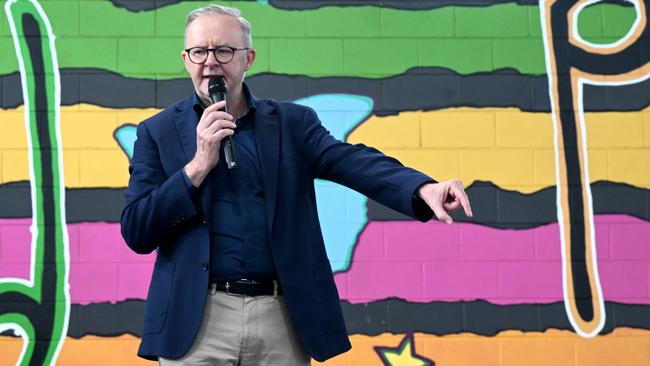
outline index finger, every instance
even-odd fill
[[[210,106],[204,109],[203,113],[200,118],[197,128],[206,128],[210,126],[213,122],[219,119],[233,121],[234,117],[226,112],[221,110],[225,105],[225,101],[221,101]]]
[[[201,119],[209,114],[220,110],[225,109],[226,103],[225,99],[216,103],[214,103],[208,106],[203,110],[202,114]]]
[[[469,200],[469,199],[464,189],[461,184],[461,187],[453,186],[452,189],[454,190],[454,194],[455,196],[459,201],[464,210],[465,214],[469,217],[473,217],[473,214]]]
[[[208,113],[213,111],[218,110],[225,108],[226,104],[226,102],[227,101],[223,100],[212,104],[205,108],[204,113]]]

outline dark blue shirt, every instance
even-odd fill
[[[218,165],[212,170],[211,186],[199,189],[212,189],[212,236],[210,254],[210,280],[231,280],[244,278],[253,279],[273,279],[277,278],[271,255],[270,238],[268,230],[261,169],[254,131],[256,104],[244,84],[244,92],[248,106],[248,113],[237,120],[237,129],[233,139],[238,167],[231,170],[227,169],[222,146]],[[204,108],[198,97],[194,95],[194,107],[197,125]],[[198,197],[197,190],[184,173],[186,185],[193,198]],[[195,199],[195,203],[200,203]]]

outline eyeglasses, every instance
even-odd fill
[[[235,51],[248,50],[248,47],[244,48],[237,48],[226,46],[220,46],[216,48],[193,47],[185,50],[188,54],[191,62],[197,64],[201,64],[205,63],[211,51],[213,53],[217,61],[221,64],[225,64],[230,62],[234,57]]]

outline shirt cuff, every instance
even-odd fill
[[[181,171],[185,185],[186,188],[190,196],[195,197],[198,192],[199,192],[199,188],[194,186],[184,170],[182,167]]]
[[[434,184],[438,182],[432,179],[430,180],[424,181],[424,182],[417,186],[417,187],[412,194],[414,200],[415,199],[421,199],[421,198],[418,193],[419,189],[428,184]]]
[[[420,188],[426,184],[437,183],[437,181],[433,180],[428,180],[419,185],[412,194],[411,199],[413,213],[415,218],[422,222],[429,221],[434,216],[433,212],[423,199],[419,196],[418,192]]]

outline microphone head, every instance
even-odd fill
[[[227,91],[224,78],[221,76],[217,76],[210,78],[208,86],[208,91],[210,95],[212,95],[216,93],[221,93],[225,94]]]

